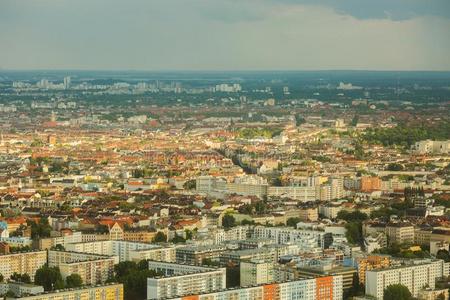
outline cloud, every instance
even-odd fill
[[[333,8],[338,13],[355,17],[359,19],[378,19],[405,20],[418,17],[429,16],[436,16],[446,18],[450,18],[450,0],[267,0],[275,4],[283,3],[293,5],[319,5]]]
[[[415,69],[450,70],[450,58],[447,52],[450,47],[450,19],[427,12],[415,13],[415,17],[400,19],[393,5],[381,7],[367,15],[353,7],[351,13],[345,11],[352,1],[348,0],[329,1],[323,0],[197,0],[56,0],[0,0],[0,68],[113,69],[171,70],[178,69],[200,70],[247,69],[263,70],[273,69]],[[389,12],[392,16],[374,17],[380,15],[379,11]],[[414,5],[402,11],[418,11]],[[370,2],[385,4],[386,0],[375,0]],[[399,0],[388,0],[397,3],[404,2]],[[368,0],[354,0],[364,2]]]

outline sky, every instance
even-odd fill
[[[343,70],[450,70],[450,0],[0,0],[0,69],[73,69],[96,70],[147,70],[151,71],[176,70]]]

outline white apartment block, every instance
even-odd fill
[[[188,299],[209,300],[230,300],[245,299],[260,300],[267,299],[290,300],[296,300],[300,299],[305,300],[343,300],[343,285],[342,276],[327,276],[310,279],[295,280],[287,282],[260,285],[250,287],[234,288],[207,293],[194,295]],[[175,299],[180,300],[187,299],[178,296],[170,299]]]
[[[197,265],[193,265],[176,263],[156,261],[148,261],[148,268],[164,274],[164,276],[168,276],[194,273],[211,271],[218,270],[214,267],[208,267]]]
[[[450,140],[442,141],[423,140],[425,141],[420,141],[415,143],[412,147],[412,149],[416,152],[420,154],[448,154],[450,151]]]
[[[270,262],[254,260],[248,261],[242,261],[240,264],[240,286],[251,286],[269,283],[274,281],[274,263]]]
[[[168,261],[175,261],[175,247],[162,247],[157,245],[135,242],[115,240],[106,240],[104,241],[100,241],[81,243],[70,244],[65,248],[70,251],[81,252],[103,255],[116,256],[120,262],[124,261],[148,259]]]
[[[182,273],[175,266],[161,265],[158,267],[161,269],[165,268],[167,272],[173,272],[173,275],[153,278],[147,278],[147,299],[161,299],[196,294],[212,292],[226,288],[226,268],[203,268],[198,271],[198,266],[196,269],[188,270],[189,273]],[[148,267],[155,267],[154,264]]]
[[[270,239],[274,241],[274,243],[281,244],[293,243],[298,245],[302,248],[308,249],[312,249],[320,247],[325,248],[325,237],[327,233],[322,231],[310,230],[296,229],[288,227],[274,227],[254,226],[253,231],[252,238],[263,239]]]
[[[414,264],[404,266],[366,271],[366,283],[365,290],[366,294],[374,297],[377,299],[383,299],[384,290],[390,285],[397,284],[401,284],[407,287],[413,296],[417,297],[420,290],[427,286],[434,289],[436,278],[449,275],[448,266],[443,260],[422,260]]]
[[[303,186],[284,186],[280,187],[276,186],[269,186],[268,189],[268,197],[285,197],[299,201],[306,202],[314,201],[318,199],[316,191],[316,187],[312,186],[311,187]]]

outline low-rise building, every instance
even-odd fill
[[[55,300],[59,299],[70,300],[86,299],[93,300],[123,300],[124,293],[123,292],[123,284],[109,284],[107,285],[85,286],[78,288],[74,288],[63,290],[59,290],[48,292],[43,293],[35,295],[25,296],[18,298],[12,298],[12,299],[35,300]]]

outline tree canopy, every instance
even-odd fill
[[[384,291],[384,295],[383,299],[386,300],[409,300],[413,299],[411,294],[408,288],[405,286],[401,284],[396,284],[392,285],[389,285]]]
[[[36,285],[40,285],[43,286],[45,291],[50,291],[64,288],[64,282],[61,275],[60,271],[58,267],[49,267],[45,265],[44,265],[36,271],[35,275],[35,279],[34,281]]]

